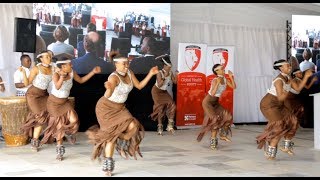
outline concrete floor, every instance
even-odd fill
[[[278,150],[277,159],[273,161],[265,159],[263,150],[257,149],[255,138],[263,129],[266,125],[237,125],[232,129],[233,133],[232,142],[219,141],[219,149],[214,151],[209,148],[209,134],[206,135],[201,142],[197,142],[196,139],[199,129],[177,130],[174,136],[165,132],[163,136],[158,136],[154,131],[147,131],[141,145],[141,150],[144,157],[137,160],[132,159],[126,160],[122,158],[115,151],[115,168],[113,176],[118,177],[162,177],[226,177],[231,176],[236,177],[243,176],[247,177],[264,176],[272,177],[277,176],[287,177],[300,176],[315,177],[320,175],[320,151],[314,149],[313,138],[313,129],[301,128],[298,131],[294,140],[295,145],[294,149],[295,155],[291,156]],[[42,146],[39,152],[32,152],[29,144],[24,146],[14,147],[7,147],[3,141],[0,141],[0,176],[6,177],[11,176],[24,177],[29,176],[54,177],[70,177],[75,176],[79,177],[88,176],[104,177],[105,173],[102,170],[102,162],[97,161],[92,161],[90,158],[93,146],[87,142],[86,136],[83,132],[77,133],[77,143],[72,145],[65,143],[66,151],[64,161],[56,161],[55,145],[46,145]]]

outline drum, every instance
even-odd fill
[[[25,135],[21,129],[21,127],[24,123],[26,119],[28,112],[28,108],[26,102],[26,98],[24,97],[13,96],[11,97],[1,97],[0,100],[0,112],[2,116],[2,133],[5,140],[5,144],[8,146],[22,146],[27,144],[28,137]]]

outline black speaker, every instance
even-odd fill
[[[151,21],[150,19],[152,25],[153,23],[154,25],[154,17],[151,17]]]
[[[14,51],[17,52],[22,52],[35,53],[36,45],[36,25],[37,21],[35,19],[17,18],[16,16],[15,21],[15,30]]]

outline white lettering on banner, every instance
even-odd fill
[[[196,120],[196,114],[186,114],[185,113],[184,118],[185,121]]]

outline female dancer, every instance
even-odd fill
[[[103,165],[103,171],[106,171],[106,175],[111,176],[111,173],[114,169],[114,162],[113,157],[115,144],[117,141],[117,149],[121,156],[128,158],[128,154],[136,159],[136,151],[142,157],[139,149],[139,145],[143,138],[144,132],[143,126],[131,114],[126,108],[125,105],[128,95],[133,88],[142,89],[154,75],[158,73],[158,66],[151,68],[147,76],[140,82],[137,79],[134,74],[129,68],[129,62],[127,57],[122,56],[117,52],[110,52],[110,60],[114,62],[116,70],[110,75],[105,83],[106,93],[98,100],[96,107],[96,113],[100,129],[96,126],[90,127],[86,133],[91,141],[94,145],[94,148],[92,158],[95,159],[103,153],[106,158]]]
[[[273,68],[280,71],[280,73],[272,82],[271,88],[269,89],[267,94],[263,97],[260,103],[260,109],[262,113],[268,121],[263,133],[256,137],[259,149],[263,148],[268,142],[268,146],[265,155],[268,160],[273,160],[276,156],[278,143],[283,136],[284,138],[284,146],[280,149],[289,154],[293,154],[292,150],[293,146],[293,142],[291,140],[294,136],[299,125],[296,115],[292,113],[288,107],[286,107],[284,102],[287,98],[291,88],[291,84],[289,75],[291,71],[291,67],[289,63],[283,59],[274,62]],[[311,70],[307,70],[302,81],[299,85],[296,90],[299,91],[304,87],[308,79],[312,74]]]
[[[226,79],[224,75],[225,75],[225,70],[221,64],[215,64],[212,69],[213,73],[218,76],[213,79],[212,80],[210,89],[207,95],[202,102],[202,106],[204,110],[205,116],[204,123],[203,121],[203,126],[197,138],[197,141],[200,142],[207,131],[211,131],[210,148],[214,150],[217,149],[218,142],[217,135],[219,129],[220,131],[220,139],[229,142],[231,141],[227,136],[229,133],[233,118],[231,113],[219,104],[219,98],[224,91],[228,85],[230,88],[235,89],[237,84],[234,82],[234,78],[232,73],[229,69],[228,73],[230,80]]]
[[[37,60],[42,62],[33,67],[28,78],[24,69],[20,68],[23,74],[24,78],[24,82],[25,86],[27,86],[32,83],[32,84],[28,89],[26,93],[26,99],[29,111],[30,111],[26,119],[26,121],[22,128],[26,135],[32,138],[31,143],[32,149],[37,152],[40,145],[39,138],[43,127],[48,121],[49,117],[46,106],[47,102],[47,99],[49,95],[47,91],[48,86],[52,79],[52,75],[55,69],[51,65],[51,55],[47,51],[43,51],[37,56]]]
[[[47,101],[47,109],[50,117],[48,123],[48,125],[44,132],[44,137],[41,141],[41,145],[42,144],[46,143],[53,138],[55,138],[57,143],[56,150],[57,155],[56,159],[61,161],[65,152],[65,148],[62,143],[63,143],[63,138],[65,135],[68,136],[72,144],[74,144],[76,139],[75,139],[74,135],[78,130],[79,125],[78,116],[71,103],[68,98],[73,84],[73,80],[81,84],[87,81],[96,74],[101,72],[100,66],[97,66],[89,73],[85,76],[81,77],[74,71],[72,69],[71,60],[65,58],[65,60],[59,60],[55,63],[59,69],[59,72],[53,72],[52,83],[53,83],[51,91]]]
[[[172,97],[170,95],[167,90],[167,88],[170,82],[171,81],[176,84],[176,76],[173,75],[171,71],[171,64],[170,57],[169,55],[166,55],[159,57],[164,63],[163,69],[158,72],[156,82],[152,89],[152,96],[154,103],[153,110],[153,114],[152,112],[151,117],[153,120],[158,122],[158,135],[162,135],[163,129],[163,127],[162,122],[165,116],[166,114],[168,118],[168,124],[166,130],[171,133],[174,134],[174,119],[176,108],[175,102],[174,102]]]

